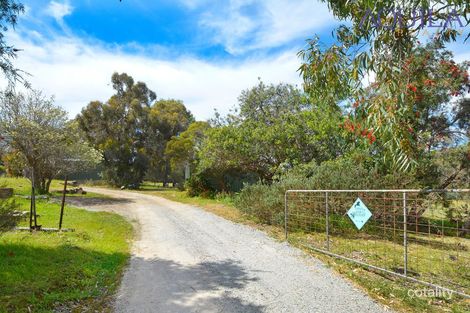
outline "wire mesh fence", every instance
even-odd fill
[[[288,190],[285,195],[285,225],[286,239],[294,240],[314,250],[421,283],[455,293],[470,298],[470,190]]]

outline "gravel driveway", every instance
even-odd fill
[[[131,262],[125,274],[115,302],[116,312],[156,313],[187,312],[326,312],[385,312],[386,310],[362,292],[324,266],[321,262],[282,242],[277,242],[263,233],[250,227],[231,222],[195,207],[174,202],[153,196],[129,192],[94,188],[87,188],[87,190],[111,196],[117,199],[103,204],[94,203],[83,204],[90,209],[113,211],[128,217],[138,225],[139,235],[133,246]]]

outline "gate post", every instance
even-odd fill
[[[330,249],[330,245],[329,230],[329,211],[328,196],[328,192],[325,192],[325,201],[326,225],[326,234],[327,238],[326,243],[327,251],[331,250]]]
[[[407,276],[408,266],[408,252],[407,233],[407,201],[406,192],[403,192],[403,229],[404,233],[403,233],[404,259],[404,276]]]
[[[288,191],[287,192],[286,190],[284,199],[285,203],[285,218],[284,222],[285,234],[285,241],[288,241],[288,209],[288,205],[287,201]]]

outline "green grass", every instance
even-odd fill
[[[123,218],[118,215],[101,212],[91,212],[66,205],[63,228],[75,228],[75,232],[50,233],[40,232],[33,233],[12,231],[0,235],[0,312],[52,312],[56,309],[75,312],[91,311],[106,312],[110,310],[109,303],[119,283],[122,272],[129,258],[130,241],[132,237],[132,226]],[[59,218],[60,205],[47,200],[37,199],[38,223],[45,227],[57,227]],[[23,196],[29,194],[28,182],[23,179],[2,179],[5,186],[15,188],[15,194]],[[15,197],[22,211],[29,211],[29,200],[19,197]],[[23,221],[21,226],[27,226],[27,221]],[[57,181],[52,187],[60,186]]]
[[[0,187],[6,187],[14,189],[14,194],[18,196],[31,196],[31,183],[28,179],[22,178],[14,178],[0,177]],[[48,196],[57,197],[62,197],[63,187],[63,181],[57,180],[53,180],[51,184]],[[98,198],[109,198],[108,196],[94,193],[86,192],[88,193],[84,195],[78,194],[67,194],[67,197],[75,197]],[[68,184],[68,189],[75,188]]]
[[[290,237],[290,243],[313,255],[321,260],[328,266],[349,279],[373,298],[385,305],[401,312],[470,312],[470,301],[455,296],[451,299],[410,297],[407,292],[411,289],[426,289],[426,286],[409,282],[399,278],[378,272],[371,271],[346,261],[315,252],[305,247],[304,243],[317,244],[324,241],[324,234],[295,232]],[[256,218],[244,214],[234,206],[231,197],[221,197],[217,199],[210,199],[187,196],[186,192],[171,188],[164,188],[147,184],[138,192],[163,197],[167,199],[197,206],[230,220],[250,225],[266,232],[277,240],[284,240],[284,230],[280,226],[265,225],[258,223]],[[451,272],[452,279],[459,282],[468,284],[467,274],[459,271],[457,265],[453,270],[441,265],[440,251],[437,247],[424,248],[410,244],[410,256],[413,258],[417,256],[425,257],[426,261],[420,271],[433,271],[442,277]],[[396,263],[402,265],[402,248],[387,240],[379,241],[375,240],[368,245],[371,251],[363,256],[367,262],[380,262],[382,266],[392,266]],[[347,236],[338,236],[333,238],[335,253],[348,253],[352,251],[361,251],[362,239],[352,240]],[[379,251],[387,251],[387,254],[393,256],[389,259],[374,260],[374,253],[369,253],[375,249]],[[463,251],[468,254],[468,249]]]

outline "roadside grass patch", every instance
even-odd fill
[[[121,275],[130,255],[130,241],[132,237],[132,226],[120,215],[102,212],[93,212],[66,206],[63,228],[75,228],[75,232],[52,233],[40,232],[25,232],[13,231],[0,235],[0,312],[76,312],[91,311],[106,312],[110,311],[110,300],[119,284]],[[37,199],[38,223],[44,227],[50,228],[57,227],[59,220],[60,204],[43,199]],[[22,211],[29,211],[29,200],[21,197],[29,195],[28,180],[22,179],[8,179],[1,179],[5,186],[15,188],[16,199]],[[27,226],[29,221],[23,220],[19,226]]]
[[[0,187],[4,187],[3,186],[14,189],[14,194],[20,197],[31,197],[31,183],[28,179],[22,178],[12,178],[0,177]],[[64,188],[63,184],[64,182],[60,180],[53,180],[50,187],[50,194],[47,196],[58,197],[62,197],[63,188]],[[94,193],[87,192],[86,194],[67,194],[67,197],[76,197],[97,198],[104,199],[109,198],[108,196]],[[68,184],[68,189],[75,188]]]

